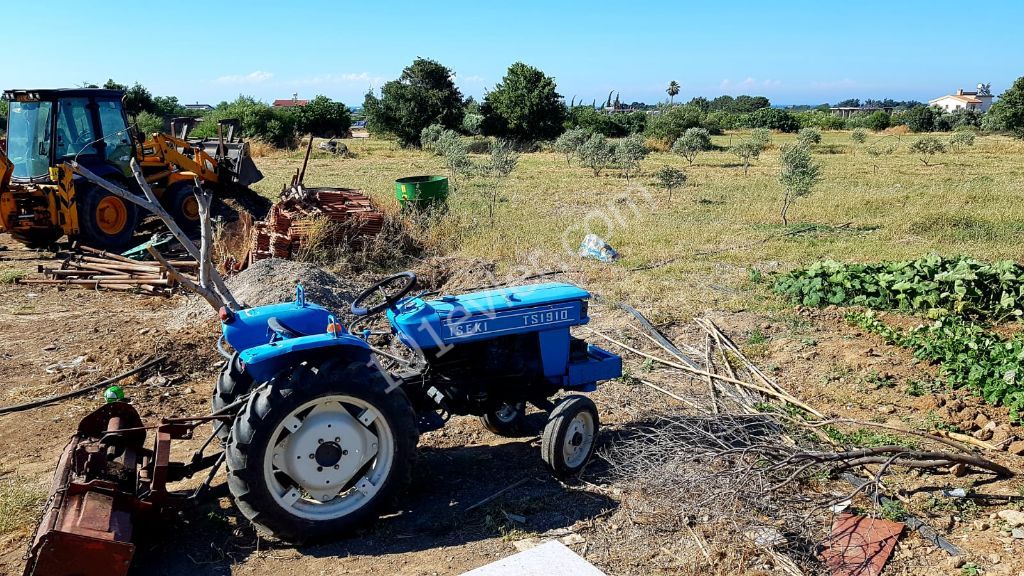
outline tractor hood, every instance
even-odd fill
[[[586,300],[591,296],[588,292],[574,285],[565,283],[544,283],[483,291],[457,296],[448,296],[426,301],[415,297],[399,305],[397,311],[388,311],[388,317],[394,330],[402,342],[411,347],[427,349],[510,335],[542,331],[588,323]]]

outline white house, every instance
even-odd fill
[[[941,108],[948,112],[953,112],[959,110],[976,110],[982,112],[986,112],[992,104],[993,96],[991,92],[990,84],[979,84],[976,91],[971,92],[958,89],[956,94],[943,96],[929,101],[929,105]]]

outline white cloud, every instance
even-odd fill
[[[456,77],[459,81],[470,84],[482,84],[484,81],[484,77],[477,75],[469,75],[471,76],[460,77]]]
[[[290,83],[295,85],[310,86],[333,85],[359,84],[363,85],[370,84],[376,85],[381,83],[385,80],[380,77],[372,76],[366,72],[359,73],[330,73],[297,79]]]
[[[228,75],[217,77],[216,82],[220,84],[257,84],[265,82],[273,78],[274,73],[258,70],[248,74],[240,75]]]
[[[766,79],[758,80],[752,77],[748,77],[743,80],[738,82],[734,82],[729,79],[725,79],[721,81],[719,87],[724,92],[740,90],[747,90],[759,88],[776,88],[782,85],[781,80]]]

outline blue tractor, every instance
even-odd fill
[[[223,338],[234,350],[218,381],[213,400],[215,411],[239,410],[229,428],[223,425],[229,488],[240,511],[255,524],[285,540],[306,541],[330,537],[372,520],[392,504],[410,478],[419,433],[440,428],[453,415],[477,415],[488,430],[507,437],[522,434],[527,403],[549,413],[542,436],[541,457],[557,476],[578,474],[593,454],[600,423],[595,403],[581,393],[595,390],[597,382],[621,376],[621,358],[571,335],[570,328],[588,323],[588,292],[568,283],[549,283],[497,289],[425,300],[422,295],[409,297],[416,285],[416,276],[408,271],[378,282],[357,296],[350,309],[359,320],[386,312],[388,333],[346,329],[324,307],[306,301],[300,285],[295,301],[237,311],[221,310]]]

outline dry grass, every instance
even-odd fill
[[[778,147],[795,139],[793,135],[773,134],[774,146],[751,166],[748,177],[725,148],[749,135],[737,132],[713,138],[720,150],[700,154],[693,166],[671,153],[655,152],[643,163],[644,173],[630,185],[612,170],[595,177],[588,169],[566,166],[563,155],[546,152],[522,154],[518,169],[501,185],[495,221],[488,219],[486,196],[495,181],[479,177],[461,185],[450,197],[451,229],[438,233],[438,251],[457,241],[456,255],[497,261],[501,271],[567,267],[579,271],[569,277],[608,297],[625,300],[658,320],[688,317],[710,308],[729,310],[773,306],[760,289],[749,290],[749,269],[767,272],[786,269],[825,257],[861,261],[915,258],[927,253],[968,254],[982,258],[1017,258],[1024,222],[1024,142],[1000,136],[979,136],[976,146],[960,154],[943,154],[927,167],[906,150],[914,137],[871,135],[865,145],[850,142],[849,132],[825,132],[822,147],[834,153],[814,155],[823,167],[823,181],[809,198],[801,199],[790,212],[794,222],[788,229],[781,226],[779,214],[782,190],[778,182]],[[392,182],[402,176],[445,173],[439,158],[418,151],[401,149],[393,141],[346,140],[357,159],[312,158],[305,180],[309,186],[344,185],[363,189],[392,214],[397,211]],[[261,158],[260,167],[268,177],[257,187],[274,196],[301,161],[301,150]],[[622,258],[615,266],[580,260],[574,251],[587,230],[601,235],[620,251]],[[684,170],[690,178],[668,203],[665,192],[654,187],[652,173],[664,163]],[[884,137],[899,145],[893,155],[874,158],[865,149]],[[672,259],[671,263],[636,273],[628,270]],[[815,230],[790,237],[783,233],[814,224]]]
[[[27,532],[35,522],[46,499],[46,492],[38,486],[18,477],[0,479],[0,537],[20,532]]]

